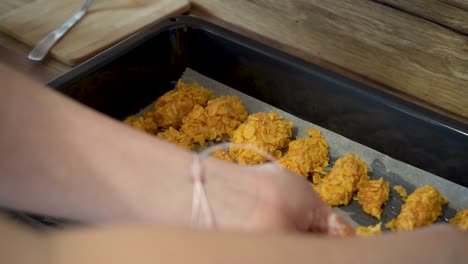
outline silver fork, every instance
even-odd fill
[[[78,12],[74,14],[71,18],[58,28],[51,32],[34,47],[28,56],[29,59],[35,61],[42,61],[45,56],[47,55],[50,50],[69,30],[85,15],[92,4],[93,0],[85,0],[84,4]]]

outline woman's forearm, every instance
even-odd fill
[[[350,264],[383,263],[427,263],[465,263],[468,256],[466,249],[468,241],[468,233],[449,226],[435,226],[419,229],[412,232],[405,232],[368,238],[349,238],[345,239],[322,237],[311,234],[266,234],[239,232],[212,232],[183,229],[164,229],[145,226],[127,226],[86,229],[65,230],[60,232],[38,233],[6,222],[0,218],[0,263],[30,263],[32,259],[35,263],[42,264],[123,263],[166,263],[170,264],[227,263],[263,264],[282,263],[345,263]]]
[[[188,219],[191,194],[191,189],[188,172],[191,161],[191,154],[177,147],[126,127],[118,122],[105,117],[70,100],[0,65],[1,92],[0,101],[0,118],[2,126],[0,130],[0,206],[12,207],[25,210],[93,222],[126,221],[135,221],[135,215],[151,214],[151,221],[165,223],[179,219]],[[165,210],[157,220],[158,210]]]
[[[128,228],[73,232],[57,234],[51,237],[55,259],[59,260],[56,264],[65,263],[189,263],[195,264],[200,263],[253,263],[257,264],[268,263],[362,263],[465,263],[467,258],[466,245],[468,241],[468,233],[449,227],[433,227],[405,233],[393,234],[369,238],[336,239],[316,236],[309,234],[299,235],[295,234],[264,234],[209,232],[186,230],[161,230],[141,227],[137,228]]]

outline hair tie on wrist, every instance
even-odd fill
[[[253,151],[261,155],[266,158],[281,170],[282,168],[274,157],[268,153],[254,146],[245,144],[229,143],[223,143],[209,147],[199,153],[194,153],[191,169],[191,177],[194,185],[192,202],[191,223],[191,227],[210,228],[216,228],[216,223],[214,213],[208,201],[204,185],[206,180],[203,176],[203,167],[202,162],[203,158],[209,157],[215,150],[237,147]]]

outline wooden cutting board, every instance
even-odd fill
[[[93,4],[85,17],[69,31],[51,51],[51,55],[57,59],[69,65],[76,65],[154,22],[163,18],[184,13],[188,11],[190,7],[189,0],[94,0]],[[69,19],[83,4],[85,0],[35,0],[0,16],[0,30],[33,47],[45,36]]]

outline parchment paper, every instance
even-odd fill
[[[323,134],[330,147],[330,168],[337,159],[351,152],[361,158],[369,166],[369,176],[373,179],[378,179],[382,177],[386,180],[390,182],[390,198],[384,209],[382,219],[383,225],[398,215],[401,206],[403,202],[399,196],[392,188],[395,185],[401,185],[407,189],[409,195],[417,188],[425,185],[431,185],[438,189],[443,195],[449,199],[449,204],[444,207],[444,215],[438,221],[446,221],[454,216],[457,210],[468,207],[468,188],[459,185],[405,163],[401,162],[370,148],[353,141],[333,132],[296,117],[279,109],[238,91],[200,74],[191,69],[187,69],[181,78],[185,82],[196,82],[213,91],[216,96],[229,95],[238,96],[244,104],[249,114],[260,112],[275,112],[281,115],[286,119],[294,122],[293,131],[293,137],[306,137],[306,130],[313,127],[318,128]],[[345,206],[335,207],[335,211],[346,219],[353,225],[373,225],[380,221],[364,213],[357,201],[352,201],[349,205]]]

